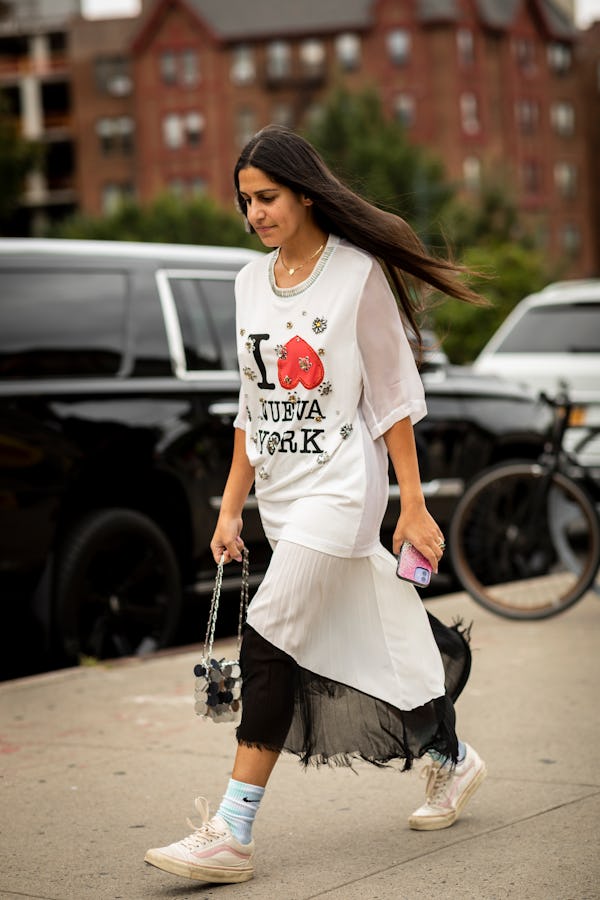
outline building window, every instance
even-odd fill
[[[291,69],[291,51],[290,46],[287,42],[281,41],[272,41],[267,46],[267,72],[269,77],[276,80],[280,80],[289,76]]]
[[[536,68],[536,63],[535,44],[530,38],[515,38],[513,43],[514,53],[519,69],[524,73],[532,74]]]
[[[560,195],[566,199],[571,199],[575,197],[577,186],[577,167],[572,163],[564,161],[559,161],[554,166],[554,179],[555,185]]]
[[[273,105],[271,119],[272,123],[289,128],[294,128],[294,113],[292,105],[287,102],[280,102]]]
[[[463,179],[465,187],[469,190],[474,191],[478,191],[481,184],[481,163],[478,157],[470,156],[463,159]]]
[[[394,105],[394,111],[396,120],[406,128],[413,127],[415,120],[415,102],[414,98],[411,94],[401,93],[395,98]]]
[[[411,46],[411,34],[405,29],[392,29],[387,36],[387,46],[390,59],[396,65],[401,66],[407,64],[410,58]]]
[[[97,120],[96,125],[96,131],[100,144],[101,153],[105,156],[118,155],[130,155],[133,150],[134,122],[132,118],[128,116],[120,117],[104,117]]]
[[[457,49],[459,64],[466,66],[471,66],[474,62],[474,43],[473,32],[467,28],[459,28],[456,35]]]
[[[475,94],[471,93],[463,93],[460,97],[460,111],[462,128],[464,133],[468,135],[472,135],[477,134],[480,130],[479,109],[478,100]]]
[[[183,145],[184,139],[184,135],[183,124],[181,116],[177,114],[169,114],[164,117],[162,122],[164,143],[171,149],[178,149]]]
[[[304,117],[304,122],[308,128],[318,127],[321,126],[324,120],[325,110],[323,104],[315,101],[316,102],[311,103],[306,110]]]
[[[178,198],[182,198],[185,193],[185,181],[181,178],[177,177],[169,180],[168,183],[168,189],[170,193],[174,196]]]
[[[200,144],[205,124],[204,115],[194,111],[186,114],[184,118],[185,120],[184,124],[187,143],[189,147],[196,147]]]
[[[532,134],[537,130],[539,123],[539,105],[537,101],[526,99],[522,99],[516,102],[515,111],[517,125],[521,133],[526,134]]]
[[[186,145],[193,148],[200,144],[205,125],[205,120],[203,115],[195,110],[184,114],[170,113],[163,117],[163,138],[165,145],[171,149],[178,149]]]
[[[161,78],[164,84],[172,85],[177,83],[177,61],[176,54],[171,51],[165,51],[160,56],[160,68]]]
[[[322,75],[325,65],[325,48],[323,42],[317,39],[308,39],[301,42],[299,51],[302,68],[305,74],[315,76]]]
[[[233,83],[240,85],[253,83],[256,76],[256,69],[254,51],[252,47],[246,44],[241,44],[233,48],[233,56],[230,76]]]
[[[190,190],[192,195],[197,197],[206,195],[207,191],[207,184],[206,179],[196,176],[191,179],[190,184]]]
[[[123,57],[102,57],[95,60],[94,65],[95,79],[98,90],[105,94],[116,97],[122,97],[127,96],[131,93],[132,87],[132,81],[129,68],[129,61]]]
[[[178,85],[186,87],[194,86],[200,81],[199,60],[196,50],[190,48],[179,51],[164,51],[160,56],[159,60],[161,79],[165,85]]]
[[[565,137],[569,137],[574,134],[575,126],[575,112],[573,104],[569,101],[559,101],[552,104],[550,113],[552,126],[556,134]]]
[[[198,55],[195,50],[189,49],[181,52],[180,57],[180,62],[181,84],[190,87],[196,85],[199,80]]]
[[[535,160],[526,160],[522,166],[522,179],[523,189],[526,194],[533,195],[540,193],[542,178],[542,172],[540,163]]]
[[[561,75],[566,74],[571,69],[572,59],[572,51],[569,45],[557,42],[553,42],[548,45],[547,50],[547,57],[550,70],[556,74]]]
[[[186,196],[198,197],[206,194],[207,185],[206,180],[200,177],[185,178],[177,176],[169,179],[167,186],[170,193],[177,198],[182,198]]]
[[[239,147],[244,147],[256,132],[257,128],[255,111],[249,108],[243,108],[238,111],[236,119],[236,136]]]
[[[103,213],[110,214],[116,211],[124,202],[133,198],[134,194],[133,186],[129,183],[106,183],[102,189],[102,196],[101,201]]]
[[[336,55],[341,68],[347,71],[355,70],[359,68],[361,55],[361,46],[360,39],[356,34],[350,33],[345,33],[337,36],[335,42]]]
[[[560,240],[563,251],[570,256],[575,256],[579,253],[581,245],[581,234],[578,226],[573,223],[567,223],[560,228]]]

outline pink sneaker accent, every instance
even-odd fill
[[[200,796],[195,802],[196,808],[202,816],[202,825],[196,826],[188,820],[188,824],[194,829],[193,833],[180,841],[167,846],[148,850],[145,856],[145,861],[166,872],[202,881],[224,883],[237,883],[250,880],[254,874],[253,864],[254,842],[242,844],[234,837],[225,821],[218,816],[208,819],[208,802]]]
[[[464,806],[483,781],[487,773],[485,764],[472,747],[466,745],[465,759],[454,767],[447,763],[441,766],[438,762],[432,762],[422,771],[422,777],[427,777],[426,794],[426,802],[413,813],[409,820],[409,826],[416,830],[436,830],[451,826],[457,819]]]

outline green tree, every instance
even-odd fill
[[[244,246],[257,249],[263,247],[256,237],[246,232],[241,216],[224,209],[207,196],[184,201],[171,195],[163,195],[145,207],[133,202],[124,202],[111,214],[101,217],[75,216],[54,227],[51,232],[52,236],[64,238],[199,244],[230,246]]]
[[[520,221],[516,204],[509,188],[507,178],[484,179],[475,200],[468,202],[462,199],[450,203],[445,211],[445,226],[451,236],[453,249],[458,253],[474,245],[496,245],[500,243],[516,241],[527,247],[534,247],[533,236],[524,229]]]
[[[0,194],[0,228],[3,234],[10,230],[10,224],[11,218],[18,207],[23,193],[25,177],[33,168],[39,165],[42,157],[40,146],[21,137],[16,121],[11,112],[10,106],[4,94],[0,93],[0,183],[2,187]]]
[[[474,288],[491,303],[488,308],[472,307],[450,300],[433,307],[430,323],[440,338],[451,361],[457,363],[466,363],[472,361],[515,305],[528,294],[540,289],[560,276],[560,264],[552,264],[540,249],[534,235],[523,223],[508,186],[502,181],[495,179],[484,183],[475,203],[468,205],[462,201],[451,204],[447,209],[445,226],[450,237],[450,242],[462,264],[473,273],[470,280]]]
[[[316,147],[330,166],[347,184],[376,205],[400,215],[409,222],[428,246],[440,243],[440,216],[453,195],[453,190],[446,181],[442,164],[421,148],[417,148],[408,141],[404,127],[399,123],[386,118],[379,96],[374,89],[368,88],[358,93],[351,93],[342,87],[332,92],[318,118],[306,132],[306,136]]]
[[[540,252],[529,248],[518,242],[505,241],[494,244],[474,245],[465,251],[461,262],[474,273],[470,278],[471,285],[491,303],[488,307],[477,307],[447,298],[432,307],[429,320],[451,362],[458,364],[471,362],[508,314],[520,300],[528,294],[540,289],[550,281],[546,259]]]
[[[440,247],[471,271],[470,282],[490,303],[488,308],[476,307],[437,296],[423,324],[435,328],[451,361],[463,364],[472,360],[515,304],[526,295],[548,283],[556,274],[537,247],[534,237],[523,225],[506,179],[500,174],[484,183],[476,202],[469,204],[456,196],[454,188],[445,178],[442,164],[421,148],[409,143],[403,126],[386,118],[379,97],[372,88],[353,94],[341,88],[331,94],[319,118],[306,133],[307,138],[317,147],[331,167],[352,187],[372,202],[405,218],[434,252]]]

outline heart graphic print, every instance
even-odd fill
[[[294,336],[285,345],[278,361],[278,373],[279,381],[282,387],[289,390],[294,388],[300,383],[307,389],[314,389],[321,383],[324,377],[324,367],[318,354],[305,340],[298,336]]]

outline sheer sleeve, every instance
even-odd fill
[[[380,437],[397,421],[409,417],[413,425],[427,414],[423,386],[395,299],[380,265],[375,260],[364,285],[357,312],[357,335],[363,380],[362,411],[373,440]]]
[[[245,400],[243,394],[244,385],[242,384],[239,394],[238,407],[238,411],[235,419],[233,423],[233,427],[242,430],[247,430],[248,412]]]

